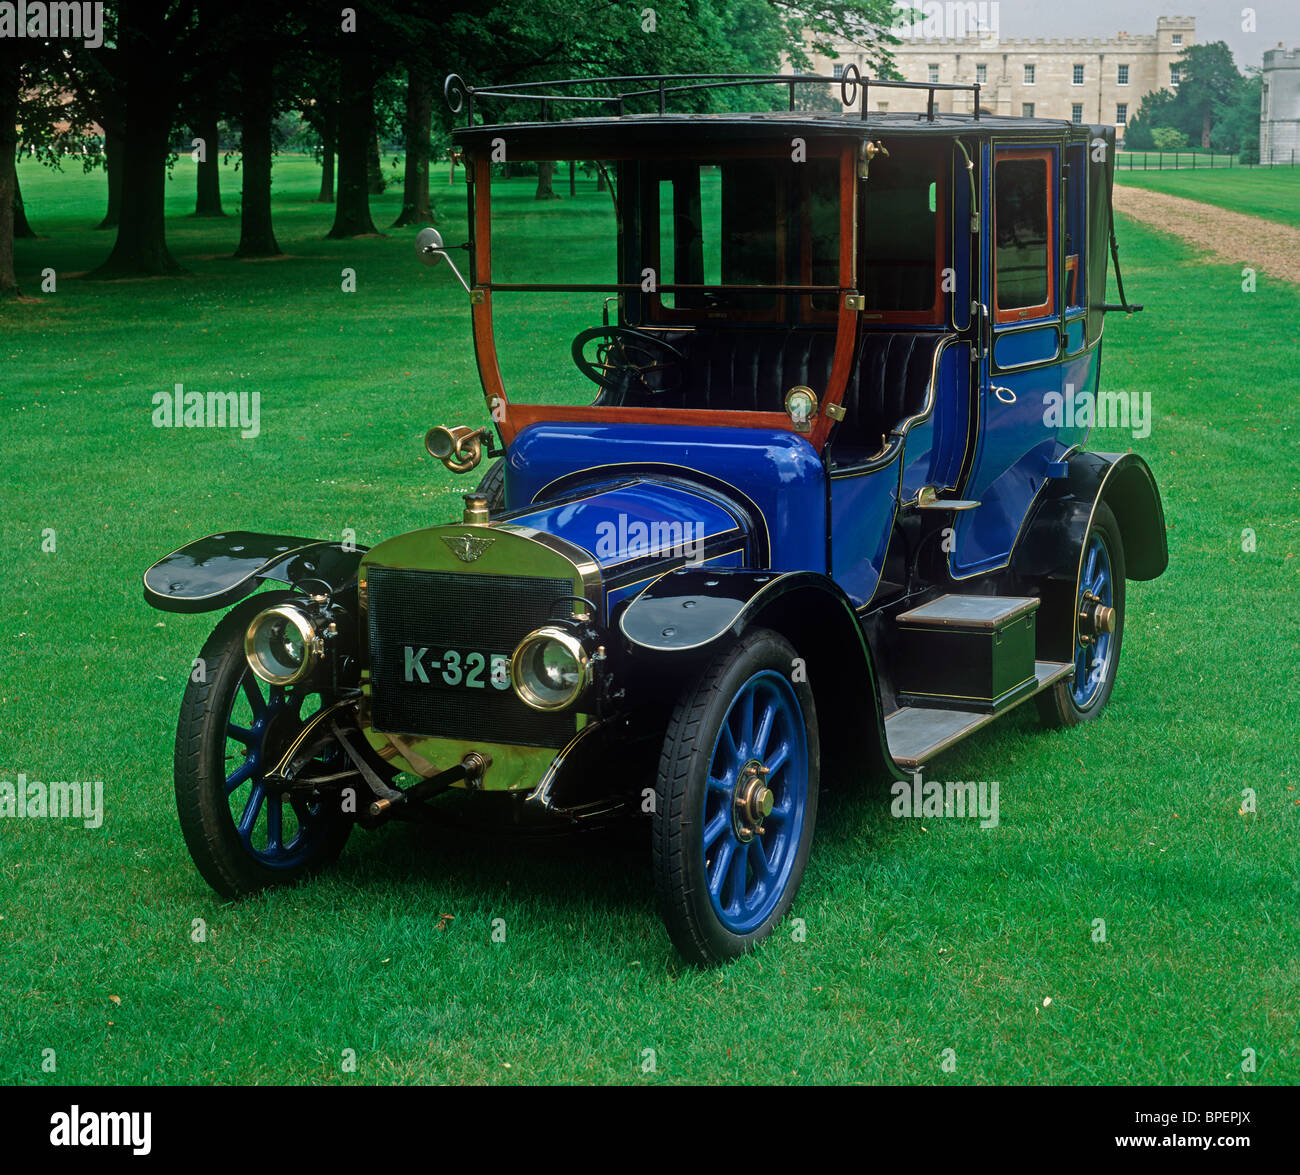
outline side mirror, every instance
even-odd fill
[[[444,260],[448,264],[464,289],[469,293],[470,287],[448,254],[440,233],[432,227],[426,227],[417,234],[415,245],[417,257],[421,263],[427,266],[435,266]]]

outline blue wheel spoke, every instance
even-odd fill
[[[279,793],[268,796],[266,807],[267,815],[267,851],[272,852],[282,847],[283,815],[283,802]]]
[[[257,737],[255,733],[250,729],[241,726],[233,722],[229,722],[227,728],[228,737],[233,739],[247,747],[251,747]]]
[[[764,709],[755,735],[754,744],[751,752],[755,757],[762,758],[775,721],[777,705],[773,698]]]
[[[778,751],[765,761],[768,768],[768,778],[769,784],[772,779],[788,762],[790,754],[790,743],[787,741],[782,743]]]
[[[755,873],[756,881],[761,885],[766,883],[771,876],[772,871],[765,852],[762,838],[756,838],[750,845],[749,858]]]
[[[252,710],[255,720],[262,717],[266,709],[266,704],[255,676],[250,672],[245,673],[241,685],[245,696]]]
[[[787,798],[781,804],[774,807],[772,811],[766,818],[764,823],[779,826],[783,825],[789,818],[791,814],[792,804]]]
[[[703,842],[706,850],[712,846],[728,829],[730,825],[730,817],[725,807],[707,825],[703,834]]]
[[[710,792],[730,796],[732,785],[730,780],[726,778],[721,778],[710,775],[707,780],[707,787]]]
[[[743,907],[744,903],[746,888],[745,884],[747,871],[747,851],[733,852],[728,873],[731,899],[726,905]]]
[[[735,839],[727,839],[722,843],[714,860],[709,878],[709,889],[715,900],[720,900],[723,883],[728,874],[730,864],[736,845]]]
[[[727,761],[731,764],[738,765],[740,758],[740,753],[734,735],[730,728],[729,721],[725,721],[722,725],[720,742],[718,752],[726,756]]]
[[[740,745],[741,753],[747,757],[753,753],[754,739],[754,704],[755,700],[752,692],[742,696],[739,706],[741,710],[741,722]]]
[[[227,797],[239,786],[251,777],[255,769],[255,761],[246,758],[237,768],[226,777],[225,784],[225,790]]]
[[[248,839],[254,826],[266,795],[264,785],[260,782],[256,782],[253,787],[237,827],[242,838]]]

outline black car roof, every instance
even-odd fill
[[[443,91],[453,112],[465,111],[469,125],[453,130],[453,141],[474,150],[490,145],[493,139],[506,138],[517,146],[545,150],[553,144],[576,143],[588,152],[701,143],[770,139],[776,136],[875,138],[883,133],[948,137],[1021,136],[1032,139],[1114,139],[1115,127],[1062,120],[989,114],[939,113],[935,95],[947,90],[970,94],[978,110],[981,86],[863,79],[851,65],[842,79],[812,75],[644,75],[479,87],[468,86],[458,75],[448,76]],[[804,93],[823,84],[839,95],[847,108],[829,111],[785,110],[706,112],[671,110],[671,104],[700,91],[746,87],[776,87],[789,92],[791,107],[801,86]],[[906,94],[921,110],[870,111],[868,96],[882,91]],[[585,102],[613,112],[583,117],[553,117]],[[512,110],[526,110],[528,118],[513,121],[499,117]],[[629,113],[628,106],[659,106],[655,113]],[[475,113],[486,119],[475,125]]]
[[[515,145],[574,142],[594,151],[624,147],[648,148],[660,145],[715,144],[720,141],[761,140],[780,136],[876,138],[882,134],[957,137],[1017,136],[1046,139],[1101,137],[1109,142],[1115,135],[1114,127],[1050,119],[983,115],[978,120],[967,114],[936,114],[930,120],[925,113],[885,112],[871,114],[865,121],[856,112],[841,115],[800,112],[767,112],[759,113],[681,113],[586,117],[550,121],[504,122],[459,128],[453,132],[453,142],[473,149],[489,147],[492,139],[505,137]]]

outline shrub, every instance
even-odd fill
[[[1166,126],[1151,128],[1151,139],[1155,150],[1162,151],[1176,151],[1184,149],[1188,146],[1187,136],[1181,131],[1175,128]]]

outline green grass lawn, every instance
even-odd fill
[[[1205,170],[1126,170],[1121,167],[1116,174],[1117,182],[1196,200],[1241,213],[1257,216],[1300,228],[1300,168],[1241,168]]]
[[[1104,720],[1068,733],[1041,732],[1028,706],[946,755],[931,777],[1001,781],[1001,823],[894,820],[882,793],[843,778],[825,795],[811,864],[793,913],[807,924],[802,942],[785,926],[750,958],[706,973],[679,964],[654,909],[647,837],[638,832],[524,840],[517,835],[397,826],[355,835],[338,866],[312,885],[227,905],[192,869],[176,823],[170,774],[174,723],[190,665],[215,617],[157,614],[142,602],[139,577],[146,564],[192,538],[228,527],[339,537],[350,526],[363,544],[455,516],[464,486],[426,456],[420,440],[430,424],[483,419],[464,296],[446,271],[417,266],[407,230],[381,240],[323,241],[331,210],[314,204],[316,169],[293,159],[276,164],[276,228],[286,259],[232,262],[238,224],[187,221],[192,175],[183,164],[171,186],[169,240],[194,277],[97,285],[73,278],[106,255],[102,178],[21,169],[31,219],[47,240],[18,242],[19,277],[33,301],[0,307],[0,401],[5,437],[0,553],[6,605],[0,627],[0,779],[103,779],[106,817],[98,830],[68,821],[0,820],[0,1083],[598,1082],[1293,1083],[1300,1081],[1300,773],[1295,752],[1300,471],[1295,416],[1299,290],[1265,279],[1246,295],[1232,266],[1205,265],[1168,238],[1121,219],[1127,289],[1147,312],[1108,323],[1103,386],[1152,395],[1155,430],[1133,445],[1150,461],[1164,493],[1172,564],[1163,579],[1132,585],[1120,677]],[[152,395],[180,381],[188,388],[262,392],[261,436],[151,427]],[[565,363],[570,335],[599,316],[554,310],[528,321],[523,300],[505,306],[508,332],[536,339],[535,364]],[[444,170],[434,188],[448,242],[464,240],[462,188],[446,189]],[[375,200],[377,225],[394,219],[397,193]],[[1093,437],[1097,449],[1129,447],[1121,433]],[[57,293],[39,293],[43,268],[57,272]],[[342,269],[356,269],[356,293],[341,292]],[[492,920],[505,919],[506,942],[492,942]]]

